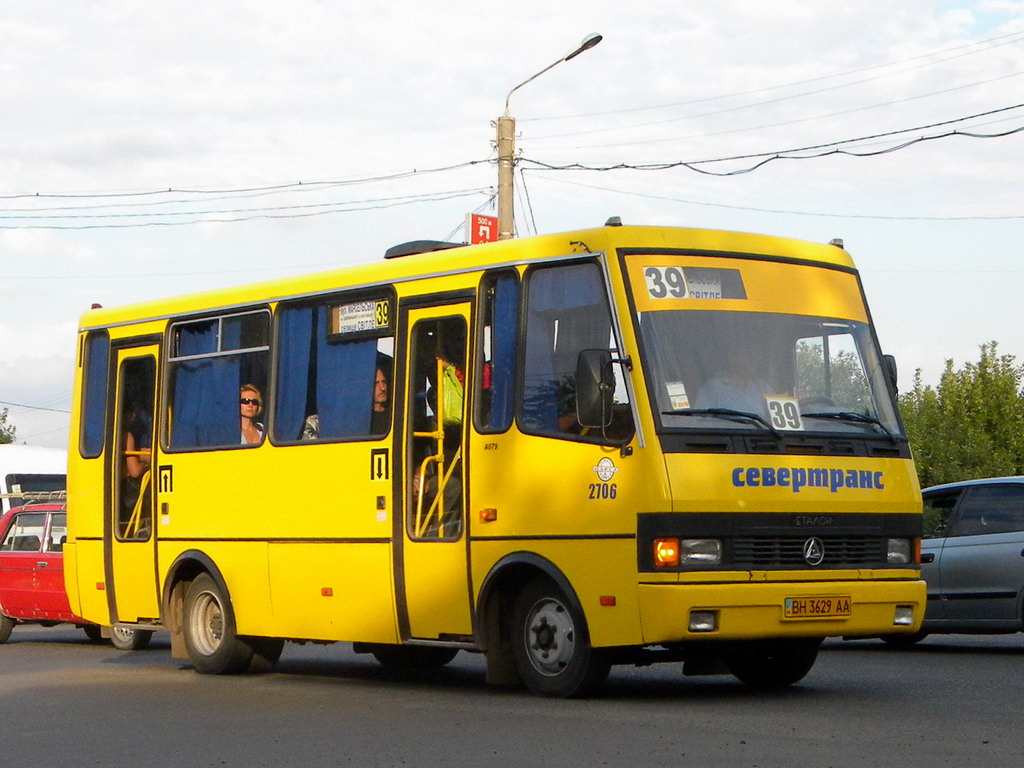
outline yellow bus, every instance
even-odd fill
[[[596,691],[613,664],[682,663],[686,674],[730,673],[751,686],[791,685],[809,672],[823,637],[914,633],[924,616],[925,590],[919,569],[921,502],[914,466],[895,402],[895,364],[880,353],[856,268],[842,246],[720,231],[620,225],[614,219],[601,228],[472,246],[424,241],[393,247],[379,263],[119,308],[96,308],[81,316],[69,458],[69,539],[64,549],[71,610],[104,626],[171,632],[172,653],[205,674],[267,669],[288,641],[345,641],[395,667],[441,666],[461,650],[485,653],[488,683],[521,685],[543,696],[575,696]]]

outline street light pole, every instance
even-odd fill
[[[601,42],[602,34],[591,34],[584,39],[579,47],[522,82],[510,90],[506,97],[504,113],[497,121],[498,185],[498,240],[513,239],[514,219],[514,204],[513,200],[515,153],[515,119],[509,115],[509,99],[514,92],[562,62],[568,61]]]

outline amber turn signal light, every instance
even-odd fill
[[[656,567],[678,567],[680,560],[679,538],[659,538],[654,541],[654,563]]]

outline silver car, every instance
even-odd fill
[[[906,645],[915,642],[930,633],[1009,633],[1021,631],[1024,626],[1022,599],[1024,592],[1024,477],[1006,477],[959,482],[924,489],[924,538],[921,555],[922,573],[928,585],[927,610],[921,631],[917,635],[886,637],[887,642]]]

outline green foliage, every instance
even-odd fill
[[[7,425],[8,409],[4,408],[0,413],[0,444],[14,443],[16,428],[12,425]]]
[[[1016,364],[1013,355],[999,355],[996,341],[981,345],[979,360],[954,370],[953,360],[948,360],[937,387],[922,384],[920,370],[915,372],[913,388],[900,396],[900,404],[922,486],[983,477],[1024,474],[1024,394],[1020,391],[1024,376],[1024,366]]]
[[[842,409],[873,415],[872,399],[868,383],[860,364],[860,358],[856,352],[842,349],[833,350],[826,366],[823,345],[802,340],[796,345],[796,367],[797,373],[796,392],[798,397],[827,397]]]

